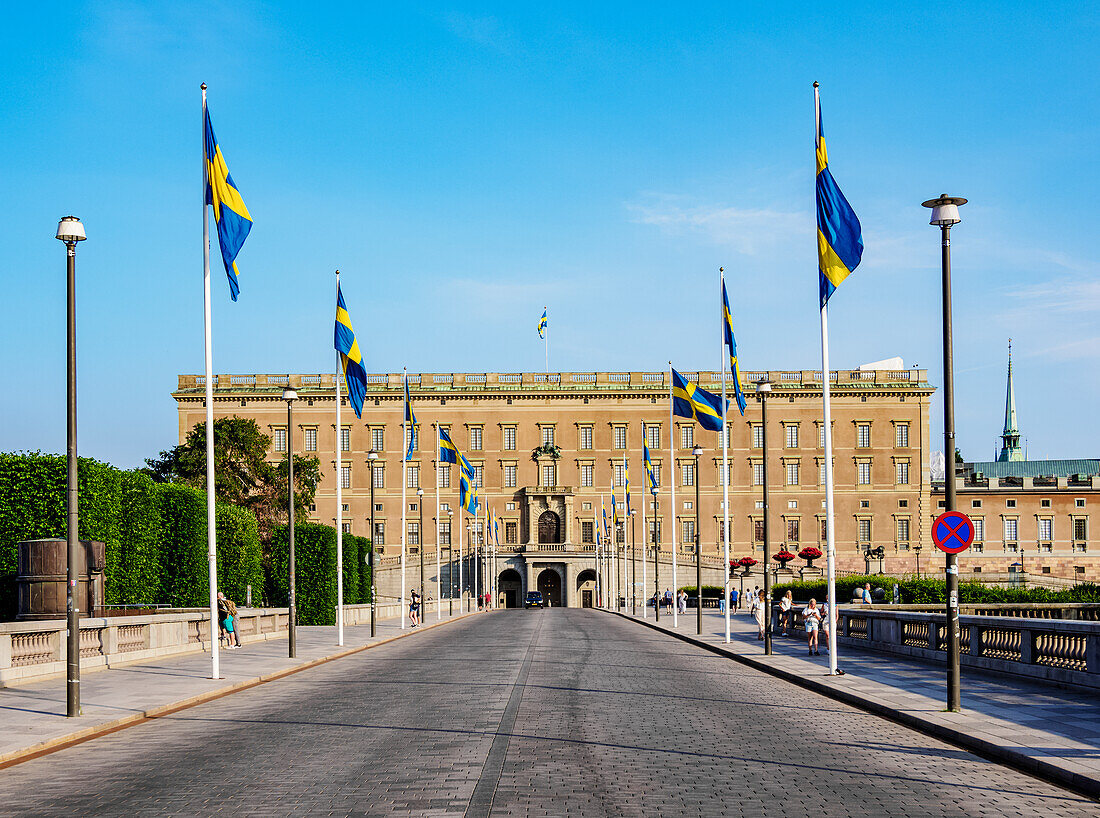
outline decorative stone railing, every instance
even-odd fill
[[[1058,684],[1100,690],[1100,622],[1030,618],[1010,615],[983,616],[960,615],[961,666],[988,671],[1010,674]],[[868,606],[843,606],[838,609],[838,641],[843,644],[946,663],[946,619],[943,613],[890,610]],[[797,620],[801,619],[800,605]]]
[[[196,610],[154,615],[82,619],[80,623],[81,670],[103,669],[164,656],[209,650],[210,644],[209,614]],[[0,686],[64,673],[66,662],[66,621],[54,620],[0,623]],[[245,643],[280,637],[287,631],[287,609],[239,609],[238,632]]]

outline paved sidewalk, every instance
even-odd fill
[[[430,612],[423,628],[401,630],[397,618],[379,621],[372,641],[369,625],[345,626],[344,647],[337,647],[335,626],[298,626],[296,658],[290,660],[285,637],[247,644],[237,650],[220,651],[221,680],[210,679],[211,661],[207,651],[81,674],[81,717],[66,718],[66,685],[63,676],[0,689],[0,767],[63,746],[245,688],[375,645],[436,628],[436,613]],[[440,625],[476,614],[457,611],[451,618],[444,609]]]
[[[704,611],[703,636],[698,636],[695,611],[690,609],[673,632],[671,617],[663,613],[658,626],[649,610],[646,623],[801,685],[900,722],[1093,797],[1100,797],[1100,699],[1095,694],[972,672],[962,668],[962,713],[946,713],[946,667],[882,653],[840,646],[838,664],[845,676],[829,676],[827,650],[814,657],[808,655],[804,631],[796,631],[794,637],[773,636],[773,656],[763,656],[763,643],[756,640],[756,624],[745,612],[731,615],[731,643],[725,644],[724,613]],[[641,617],[619,614],[641,622]]]

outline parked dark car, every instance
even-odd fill
[[[526,595],[524,602],[524,608],[539,607],[544,607],[543,595],[538,591],[529,591]]]

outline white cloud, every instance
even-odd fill
[[[1037,311],[1049,313],[1089,313],[1100,312],[1100,280],[1055,279],[1034,284],[1010,288],[1007,292],[1008,296],[1021,302],[1020,308],[1033,313]]]

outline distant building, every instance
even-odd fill
[[[1100,506],[1100,459],[1026,460],[1017,424],[1010,341],[1005,415],[1001,451],[996,461],[964,462],[957,470],[958,509],[973,518],[975,529],[975,544],[960,555],[960,572],[986,575],[1027,574],[1030,580],[1041,581],[1046,577],[1052,586],[1083,580],[1100,581],[1100,542],[1091,524],[1090,511]],[[944,505],[942,480],[931,483],[938,514]]]

